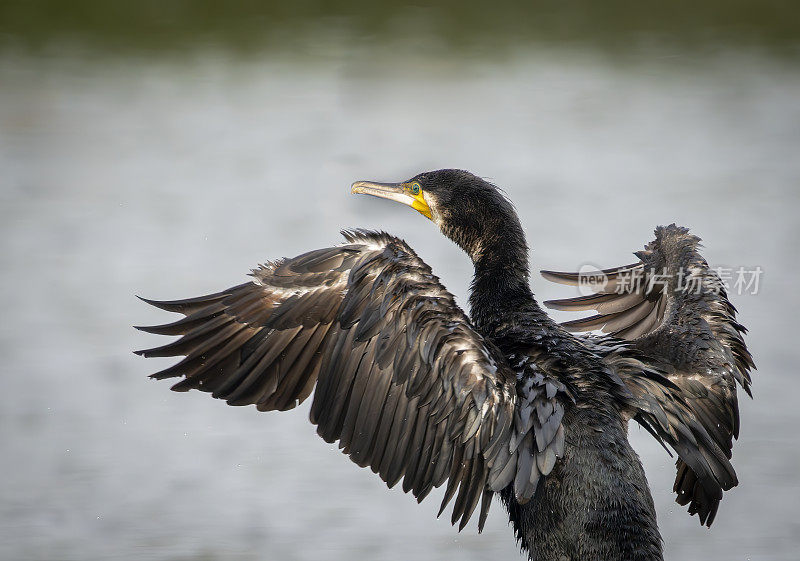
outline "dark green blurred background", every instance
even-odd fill
[[[490,53],[525,43],[584,46],[620,51],[657,44],[712,49],[725,45],[746,48],[762,48],[796,57],[800,35],[800,3],[790,0],[678,0],[667,2],[638,2],[618,0],[542,1],[499,0],[488,2],[450,0],[429,5],[413,2],[380,2],[355,0],[274,2],[247,0],[181,2],[152,0],[129,2],[115,0],[33,1],[7,0],[0,4],[0,32],[4,45],[32,49],[75,46],[104,51],[183,50],[211,44],[223,48],[250,51],[264,47],[279,48],[293,47],[311,37],[322,35],[366,44],[410,44],[421,39],[446,49],[468,48]]]

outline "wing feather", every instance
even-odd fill
[[[204,390],[232,405],[255,405],[262,411],[291,409],[315,392],[309,415],[320,436],[328,442],[338,441],[341,449],[358,465],[371,468],[391,487],[403,478],[403,489],[421,500],[434,488],[447,483],[443,508],[454,498],[452,522],[463,528],[482,499],[479,529],[484,523],[493,491],[502,489],[488,482],[509,484],[509,470],[522,481],[521,498],[531,498],[530,482],[539,475],[530,453],[521,467],[510,444],[521,427],[512,421],[517,400],[515,376],[497,351],[482,339],[429,268],[404,242],[382,233],[350,232],[344,245],[311,251],[295,258],[266,263],[253,271],[254,281],[220,292],[191,299],[147,302],[164,310],[182,313],[185,317],[173,323],[139,328],[152,334],[181,336],[165,345],[137,353],[146,356],[185,356],[181,362],[152,376],[156,378],[182,377],[173,390]],[[550,442],[561,426],[551,413],[537,430]],[[541,461],[549,467],[555,452],[544,444]]]
[[[578,331],[600,329],[628,342],[623,350],[613,352],[624,381],[639,399],[640,407],[636,419],[658,438],[674,447],[679,453],[674,489],[679,505],[689,505],[690,514],[698,514],[701,523],[711,526],[723,492],[738,484],[730,462],[733,440],[739,434],[739,418],[736,383],[750,395],[750,370],[756,367],[743,339],[746,329],[736,320],[736,309],[729,301],[721,280],[698,252],[700,239],[675,224],[655,229],[656,239],[636,254],[641,262],[628,266],[583,274],[542,271],[545,278],[565,284],[586,284],[597,290],[596,294],[546,302],[550,308],[570,311],[597,310],[597,315],[564,323],[567,330]],[[614,346],[613,341],[606,339],[603,344]],[[658,380],[662,373],[668,384]]]

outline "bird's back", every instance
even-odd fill
[[[640,460],[627,440],[626,392],[616,383],[613,368],[588,346],[581,343],[554,324],[543,321],[535,310],[520,310],[512,321],[505,320],[504,326],[483,326],[483,334],[501,349],[517,372],[519,404],[524,404],[531,389],[530,380],[541,378],[563,384],[564,415],[561,421],[566,435],[564,453],[547,477],[541,478],[532,499],[523,503],[517,501],[510,486],[501,495],[518,538],[533,560],[567,559],[644,560],[662,560],[662,542],[657,526],[654,504]],[[534,322],[537,329],[528,331],[523,327]]]
[[[561,559],[645,560],[650,561],[662,559],[661,540],[657,526],[654,505],[640,460],[627,441],[625,423],[618,415],[589,406],[579,404],[565,414],[564,423],[569,435],[564,456],[548,477],[542,480],[533,499],[520,505],[508,491],[501,494],[518,538],[534,560]]]

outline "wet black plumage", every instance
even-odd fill
[[[677,226],[659,227],[635,265],[604,271],[605,283],[595,283],[598,294],[545,303],[561,310],[598,310],[598,315],[559,326],[539,307],[530,290],[526,239],[512,204],[492,185],[463,170],[425,172],[401,184],[357,183],[359,191],[404,202],[430,218],[472,258],[475,269],[467,318],[428,267],[404,241],[383,232],[344,231],[345,243],[262,265],[252,272],[252,281],[215,294],[170,302],[145,301],[185,317],[174,323],[138,329],[157,334],[182,336],[177,341],[137,353],[147,356],[185,356],[179,363],[153,375],[157,379],[180,377],[173,390],[200,389],[235,406],[254,404],[262,411],[291,409],[314,393],[310,416],[321,437],[338,445],[358,466],[368,466],[392,487],[399,482],[420,501],[435,487],[447,484],[442,509],[453,501],[452,522],[463,528],[481,502],[478,526],[483,527],[493,494],[498,492],[507,508],[518,539],[532,559],[662,559],[653,503],[641,465],[627,441],[627,420],[634,419],[677,455],[676,500],[710,526],[724,491],[738,484],[729,458],[739,426],[736,382],[749,392],[751,359],[742,338],[744,332],[718,278],[697,252],[699,239]],[[542,272],[550,280],[576,285],[581,279],[574,273]],[[609,334],[577,337],[568,332],[603,328]],[[697,291],[682,290],[686,271]],[[633,275],[642,282],[622,284]]]

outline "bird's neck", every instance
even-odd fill
[[[471,318],[475,326],[482,331],[492,331],[500,328],[509,321],[514,321],[522,314],[528,316],[532,314],[547,317],[537,304],[529,284],[528,249],[521,226],[513,224],[489,237],[490,243],[481,244],[476,251],[469,252],[474,264],[474,273],[469,301]]]

